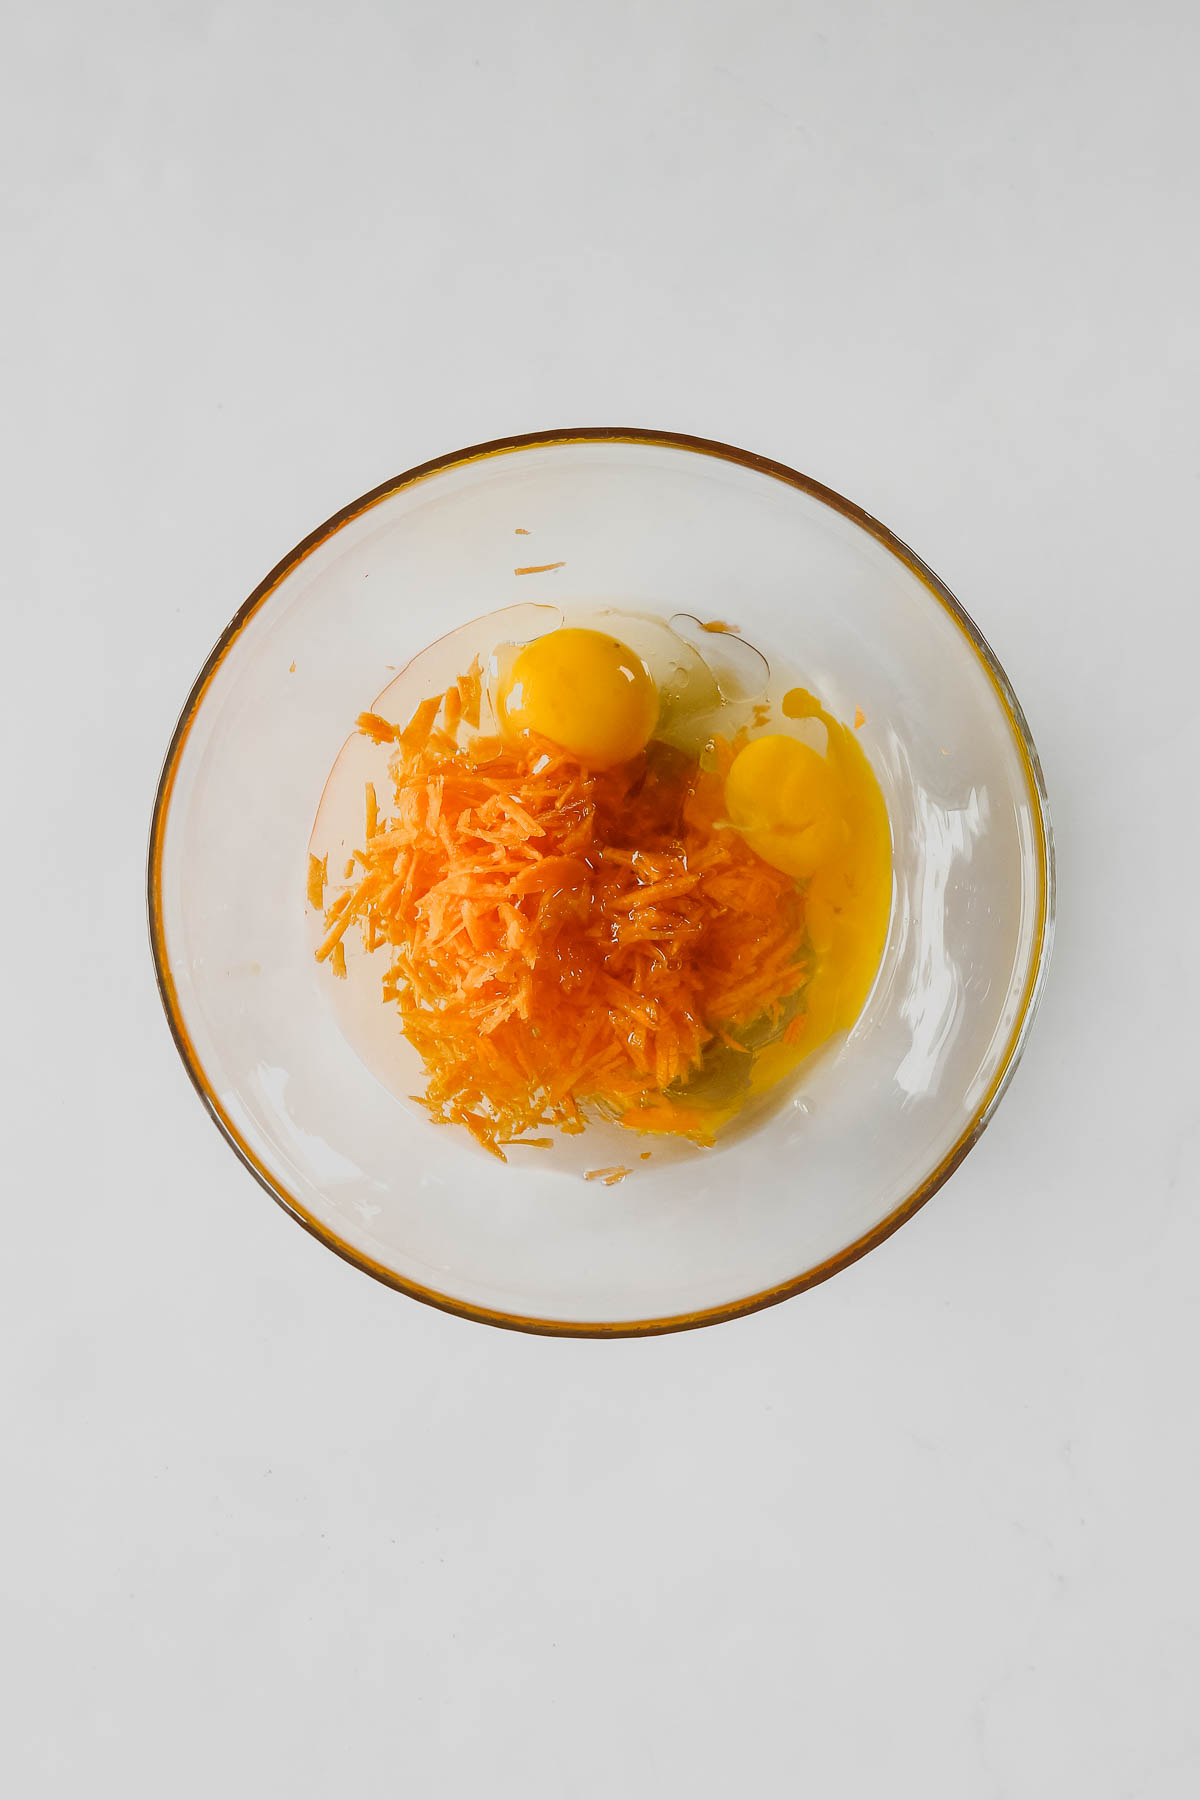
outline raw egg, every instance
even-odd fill
[[[656,685],[644,663],[626,643],[607,633],[589,628],[561,627],[525,646],[495,683],[493,704],[502,730],[514,736],[535,736],[549,741],[591,767],[602,770],[631,759],[644,748],[659,718],[659,699]]]
[[[805,1027],[794,1051],[782,1043],[767,1047],[753,1071],[751,1086],[756,1092],[775,1083],[837,1031],[851,1028],[861,1013],[880,964],[890,919],[892,892],[892,843],[886,804],[873,770],[854,733],[827,712],[810,692],[796,687],[783,695],[780,710],[787,721],[819,723],[827,737],[823,754],[796,737],[773,733],[749,742],[734,759],[727,776],[725,794],[730,820],[758,856],[803,882],[813,969],[804,991]]]
[[[512,736],[542,736],[600,771],[635,756],[651,737],[697,758],[716,732],[730,738],[751,723],[754,704],[764,702],[770,671],[764,658],[741,638],[707,639],[697,618],[679,613],[667,621],[613,608],[574,614],[570,624],[540,608],[545,622],[535,637],[496,642],[488,655],[490,709],[499,728]]]
[[[730,820],[757,855],[776,868],[799,879],[809,877],[843,851],[851,835],[836,774],[828,759],[797,738],[775,733],[752,740],[735,757],[726,779],[725,796]]]

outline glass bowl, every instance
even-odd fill
[[[149,864],[150,935],[161,995],[179,1052],[213,1119],[266,1191],[328,1247],[400,1291],[482,1322],[550,1333],[608,1336],[697,1327],[779,1301],[839,1271],[888,1236],[939,1188],[980,1136],[1005,1089],[1028,1033],[1050,955],[1054,857],[1042,775],[1026,721],[998,661],[956,599],[915,555],[859,507],[789,468],[717,443],[667,433],[612,428],[549,432],[478,446],[412,469],[344,508],[283,559],[238,611],[195,682],[170,744],[155,803]],[[436,1127],[368,1069],[339,1029],[328,970],[315,965],[304,901],[308,839],[325,781],[356,718],[414,653],[478,615],[526,601],[727,619],[772,660],[782,660],[840,718],[866,715],[859,735],[888,801],[895,847],[892,919],[879,975],[855,1029],[807,1063],[765,1116],[714,1146],[641,1161],[633,1138],[629,1179],[608,1187],[521,1153],[502,1166],[457,1131]]]

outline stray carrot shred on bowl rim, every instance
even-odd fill
[[[791,1042],[804,1025],[794,1001],[807,976],[804,900],[795,880],[757,856],[724,818],[724,779],[739,743],[717,738],[701,762],[660,742],[609,770],[590,769],[544,740],[461,734],[479,726],[483,677],[477,660],[446,692],[421,703],[403,730],[373,712],[360,715],[358,729],[375,742],[392,744],[393,803],[387,816],[369,784],[355,881],[324,908],[325,932],[315,954],[343,971],[345,933],[357,925],[366,949],[388,953],[383,992],[428,1071],[428,1091],[417,1098],[436,1122],[461,1125],[501,1160],[508,1144],[548,1146],[540,1128],[580,1133],[589,1107],[631,1129],[713,1142],[715,1113],[686,1093],[710,1050],[751,1054],[740,1035],[765,1020]],[[309,898],[323,904],[325,867],[310,867]]]

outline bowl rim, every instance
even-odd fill
[[[215,1124],[243,1164],[282,1209],[329,1250],[394,1290],[453,1315],[502,1328],[558,1337],[609,1338],[659,1335],[725,1322],[780,1303],[829,1279],[884,1242],[938,1191],[978,1141],[1008,1087],[1025,1046],[1044,986],[1055,929],[1055,849],[1043,771],[1026,718],[1004,669],[981,631],[945,583],[891,530],[842,494],[778,461],[712,439],[664,430],[604,426],[561,428],[494,439],[421,463],[386,481],[339,509],[284,556],[245,600],[219,638],[192,685],[168,745],[153,804],[147,864],[147,917],[155,979],[171,1035],[188,1075]],[[471,1303],[407,1279],[344,1240],[292,1196],[249,1146],[219,1101],[187,1029],[166,950],[162,900],[162,861],[176,776],[190,732],[216,672],[248,622],[292,570],[342,528],[399,491],[452,468],[533,448],[588,443],[650,445],[697,453],[765,474],[810,496],[862,528],[909,569],[959,628],[986,674],[1005,714],[1022,762],[1034,812],[1039,893],[1033,947],[1020,1007],[996,1070],[971,1120],[942,1161],[878,1224],[824,1261],[781,1283],[733,1301],[687,1313],[632,1320],[571,1321],[506,1312]]]

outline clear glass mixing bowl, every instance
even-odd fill
[[[1029,729],[1000,665],[954,597],[916,556],[858,507],[794,471],[720,444],[649,431],[599,429],[546,433],[473,448],[406,473],[345,508],[287,556],[237,613],[194,685],[169,749],[156,801],[149,868],[150,935],[163,1002],[181,1057],[215,1121],[261,1184],[328,1247],[405,1293],[491,1323],[559,1333],[618,1335],[708,1324],[784,1298],[839,1270],[887,1236],[939,1187],[979,1137],[1013,1073],[1043,984],[1053,928],[1053,851],[1043,783]],[[326,971],[314,965],[304,903],[307,845],[322,787],[355,718],[414,653],[477,615],[527,601],[729,619],[769,658],[783,659],[839,718],[866,714],[860,737],[887,798],[896,848],[892,921],[879,977],[856,1028],[807,1066],[765,1117],[710,1148],[638,1163],[620,1186],[586,1182],[525,1152],[503,1167],[453,1131],[436,1128],[371,1073],[339,1029]]]

